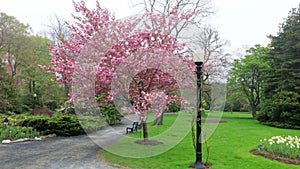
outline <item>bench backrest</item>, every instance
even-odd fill
[[[138,125],[138,122],[133,122],[133,128],[137,129]]]

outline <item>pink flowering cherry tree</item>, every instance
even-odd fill
[[[61,45],[51,47],[51,66],[44,66],[40,65],[40,67],[54,74],[54,80],[62,84],[72,85],[72,92],[69,93],[70,101],[82,107],[96,107],[102,104],[109,103],[113,103],[117,106],[118,110],[124,113],[136,113],[140,118],[142,122],[144,139],[148,141],[147,114],[151,112],[158,118],[172,101],[186,103],[186,99],[179,95],[169,95],[169,93],[177,90],[190,88],[194,88],[194,76],[193,72],[194,68],[193,62],[181,52],[184,48],[184,44],[179,44],[172,34],[172,30],[180,19],[188,20],[188,16],[183,18],[177,14],[175,7],[169,15],[159,14],[152,14],[148,13],[142,16],[136,17],[132,17],[128,19],[118,20],[106,9],[101,7],[97,0],[96,9],[88,9],[83,1],[77,3],[73,2],[77,15],[72,15],[75,21],[68,26],[72,32],[72,38],[67,41],[62,41]],[[97,101],[95,97],[103,93],[105,96],[101,101]],[[124,103],[131,103],[125,107]]]

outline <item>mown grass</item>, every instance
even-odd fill
[[[262,125],[252,119],[250,114],[238,113],[224,113],[222,119],[228,121],[225,123],[220,123],[218,127],[208,141],[208,144],[210,148],[209,158],[208,162],[212,164],[211,169],[231,169],[235,168],[244,169],[298,169],[299,166],[277,162],[258,156],[252,155],[250,151],[257,148],[260,139],[267,138],[277,135],[287,136],[288,135],[296,136],[300,137],[300,130],[281,129]],[[134,140],[140,139],[140,132],[133,133],[135,134],[130,135],[131,139],[127,137],[108,147],[104,150],[100,151],[100,156],[108,162],[112,164],[117,164],[121,166],[128,166],[129,168],[146,169],[177,169],[175,168],[181,169],[188,168],[190,164],[194,163],[195,159],[195,151],[192,144],[192,136],[190,131],[180,142],[180,143],[161,154],[145,158],[133,158],[116,155],[114,150],[118,150],[123,155],[130,154],[130,150],[135,149],[136,156],[143,156],[148,153],[166,149],[165,145],[173,142],[158,140],[164,142],[165,144],[156,146],[135,145]],[[167,131],[174,122],[177,116],[164,116],[164,125],[160,126],[148,126],[150,137],[153,136],[158,135],[162,132]],[[203,143],[203,161],[207,158],[206,145]],[[175,138],[177,133],[186,131],[175,129],[174,136]],[[190,123],[186,119],[182,122]],[[169,133],[165,133],[165,135],[173,135]],[[188,125],[182,124],[185,128]],[[140,151],[138,147],[144,147],[140,149]]]

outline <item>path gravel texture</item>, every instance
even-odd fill
[[[66,138],[62,137],[51,138],[46,140],[38,141],[31,141],[16,143],[8,144],[4,144],[0,145],[0,168],[3,169],[92,169],[96,168],[105,169],[113,169],[113,168],[99,161],[97,154],[101,148],[96,144],[86,135],[71,137]]]
[[[50,138],[45,140],[39,141],[31,141],[7,144],[0,144],[0,169],[114,169],[114,167],[109,166],[98,159],[97,155],[100,149],[102,148],[98,145],[107,145],[112,143],[116,141],[120,138],[124,136],[125,132],[125,126],[128,124],[122,123],[122,125],[119,125],[113,128],[108,128],[95,133],[90,137],[86,135],[77,136],[71,137],[60,137]]]

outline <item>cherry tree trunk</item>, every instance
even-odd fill
[[[144,140],[148,140],[148,132],[147,123],[146,122],[142,122],[143,130],[143,136]]]
[[[163,121],[164,111],[160,116],[156,117],[155,121],[154,121],[153,125],[163,125]]]

